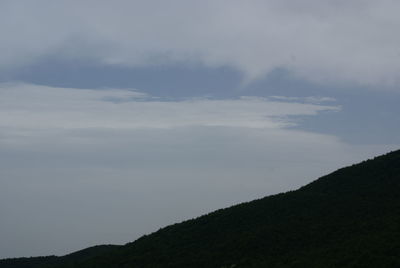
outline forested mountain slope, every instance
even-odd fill
[[[18,259],[0,261],[0,268],[17,267],[159,267],[400,267],[400,150],[367,161],[338,170],[311,183],[297,190],[268,197],[216,211],[192,220],[169,226],[124,246],[104,248],[100,247],[89,254],[76,255],[72,260],[65,257],[42,259],[32,259],[32,264],[18,265]]]

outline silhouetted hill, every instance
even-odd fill
[[[90,255],[75,253],[73,262],[64,260],[67,256],[29,266],[13,265],[3,266],[4,260],[0,262],[0,267],[84,267],[226,267],[400,267],[400,150],[339,170],[321,178],[297,190],[272,196],[220,210],[198,218],[169,226],[121,247],[106,249],[101,252],[94,251]],[[41,260],[32,258],[32,262]],[[20,259],[12,261],[17,263]]]
[[[15,258],[0,260],[0,268],[25,268],[48,267],[52,267],[60,265],[63,267],[75,267],[74,265],[77,263],[84,262],[90,259],[102,254],[106,255],[112,252],[121,246],[111,245],[100,245],[87,248],[61,257],[53,256],[32,257],[28,258]]]

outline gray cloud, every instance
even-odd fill
[[[318,82],[346,82],[390,86],[398,84],[400,38],[397,33],[399,22],[398,12],[400,3],[393,1],[316,1],[312,0],[299,2],[287,1],[185,1],[101,1],[55,1],[41,0],[34,3],[27,1],[1,1],[1,24],[2,42],[0,46],[1,67],[6,68],[26,65],[48,55],[69,59],[86,58],[103,64],[136,65],[162,64],[176,62],[196,62],[211,66],[232,66],[244,72],[248,79],[259,77],[278,67],[289,69],[299,76]]]
[[[0,127],[31,130],[42,130],[47,131],[51,129],[110,128],[132,129],[139,128],[166,128],[192,126],[214,126],[237,127],[266,128],[280,128],[294,124],[286,117],[296,115],[314,115],[320,111],[338,111],[340,107],[305,103],[271,101],[265,98],[253,97],[243,97],[239,99],[222,100],[198,99],[191,99],[180,101],[165,101],[158,99],[153,99],[145,94],[133,91],[117,89],[94,90],[86,89],[58,88],[25,84],[1,84],[0,89]]]
[[[290,129],[292,116],[303,115],[314,116],[322,111],[340,112],[336,106],[311,104],[304,100],[274,101],[263,98],[246,98],[231,100],[194,99],[179,101],[166,101],[133,91],[117,89],[97,90],[57,88],[23,84],[3,84],[0,88],[0,196],[1,226],[0,257],[62,254],[99,243],[125,243],[168,224],[196,216],[226,206],[298,187],[337,168],[385,151],[394,146],[351,146],[332,136]]]

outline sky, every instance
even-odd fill
[[[400,148],[400,68],[399,1],[346,0],[311,0],[299,1],[277,0],[147,1],[59,0],[16,1],[2,0],[0,7],[0,258],[47,255],[63,255],[95,244],[124,244],[169,224],[196,217],[213,210],[277,193],[296,189],[336,169]]]

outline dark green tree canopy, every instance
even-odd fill
[[[311,183],[297,190],[267,197],[213,212],[195,219],[172,225],[123,246],[98,246],[61,257],[46,257],[0,260],[0,268],[34,268],[79,267],[83,268],[122,267],[325,267],[400,267],[400,151],[395,151],[368,161],[338,170]]]

